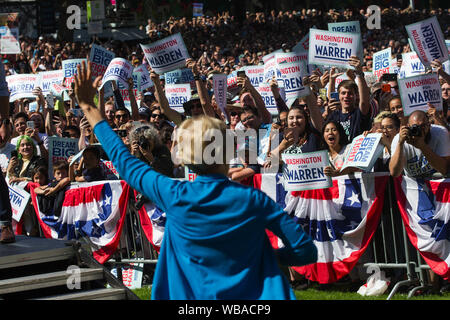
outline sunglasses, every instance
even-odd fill
[[[141,126],[143,127],[138,127],[140,128],[136,129],[135,133],[139,134],[140,133],[148,129],[150,129],[150,127],[148,126]]]
[[[162,114],[158,114],[155,113],[151,114],[152,119],[153,118],[158,118],[156,117],[162,118]]]
[[[115,117],[117,119],[124,118],[128,118],[128,115],[126,114],[116,114]]]
[[[241,120],[242,123],[246,122],[254,118],[254,115],[251,115]]]

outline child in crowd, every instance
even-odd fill
[[[63,160],[56,162],[53,166],[53,172],[54,178],[47,186],[43,182],[49,177],[45,175],[45,168],[41,167],[37,168],[34,173],[33,177],[33,181],[39,183],[40,187],[35,188],[35,193],[38,195],[43,195],[48,196],[55,195],[59,191],[65,188],[70,182],[68,175],[69,170],[69,166],[67,162]]]
[[[38,196],[37,200],[38,202],[40,211],[46,215],[52,216],[60,216],[65,195],[65,192],[70,184],[70,180],[68,176],[69,166],[67,162],[63,160],[56,162],[53,166],[53,171],[54,179],[47,185],[42,185],[34,189],[34,191]],[[41,172],[37,169],[34,174],[33,178],[36,183],[41,180],[40,176]]]
[[[106,176],[104,171],[100,164],[100,153],[99,149],[94,146],[90,145],[84,149],[82,157],[78,165],[78,169],[74,170],[74,163],[70,168],[70,181],[83,182],[88,182],[106,180]]]
[[[47,167],[43,166],[38,166],[33,172],[33,182],[39,184],[40,186],[44,186],[48,184],[48,171]]]

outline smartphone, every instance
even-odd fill
[[[382,89],[383,92],[389,92],[390,94],[391,90],[391,86],[388,84],[383,84],[381,89]]]
[[[34,129],[35,127],[34,121],[27,121],[26,123],[27,127]]]
[[[246,75],[245,71],[241,70],[242,71],[237,71],[237,77],[246,77]]]
[[[60,115],[59,111],[57,110],[52,110],[51,114],[53,119],[55,116],[59,117]]]
[[[335,100],[339,100],[339,93],[337,92],[333,92],[330,94],[330,98]]]
[[[48,94],[45,98],[47,102],[49,108],[52,109],[54,108],[54,99],[52,94]]]
[[[12,150],[11,153],[11,158],[14,157],[16,157],[17,159],[18,155],[18,151],[16,150]]]
[[[383,81],[389,82],[390,81],[396,81],[397,79],[397,74],[395,73],[385,73],[387,74],[383,74],[380,80]]]

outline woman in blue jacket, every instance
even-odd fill
[[[92,84],[90,68],[84,64],[79,68],[75,84],[75,90],[79,103],[104,149],[122,178],[132,187],[150,199],[167,214],[164,236],[153,281],[152,299],[172,299],[177,300],[196,299],[201,300],[224,299],[295,299],[295,295],[277,264],[298,266],[316,262],[317,250],[309,236],[272,200],[262,191],[230,181],[227,177],[228,165],[218,163],[209,165],[196,161],[191,148],[198,133],[203,136],[208,129],[218,130],[225,135],[226,126],[222,121],[204,116],[186,121],[179,128],[183,138],[178,134],[179,153],[181,161],[199,174],[194,182],[174,180],[156,172],[149,166],[131,155],[120,139],[111,129],[93,102],[98,79]],[[284,247],[273,251],[266,233],[267,228],[284,241]],[[207,143],[202,142],[201,151],[205,150]]]

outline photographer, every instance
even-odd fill
[[[437,172],[441,173],[445,177],[447,174],[450,161],[450,145],[448,132],[444,127],[436,125],[430,124],[427,113],[417,110],[412,113],[409,117],[407,126],[402,126],[399,133],[394,137],[391,147],[392,156],[389,167],[390,174],[395,177],[401,175],[403,170],[406,175],[412,177],[430,177]]]

